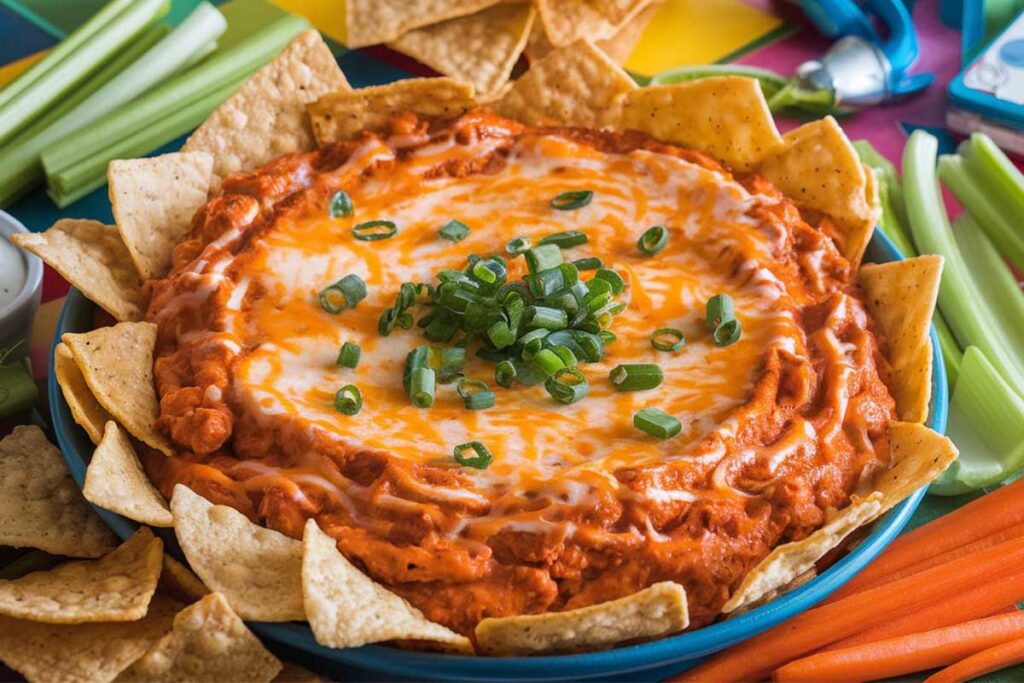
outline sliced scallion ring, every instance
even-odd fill
[[[682,331],[674,328],[660,328],[652,333],[650,337],[650,341],[653,348],[660,351],[667,352],[674,352],[685,346],[685,336]]]
[[[503,360],[496,365],[495,370],[495,382],[500,386],[506,388],[510,388],[516,380],[517,376],[517,371],[515,365],[509,360]]]
[[[457,392],[464,402],[466,408],[472,410],[477,410],[489,408],[495,406],[495,396],[486,383],[480,380],[468,378],[461,378],[457,385]]]
[[[329,203],[329,213],[332,218],[345,217],[352,215],[354,209],[352,201],[348,193],[342,190],[338,190],[332,197]]]
[[[733,318],[724,322],[716,328],[713,334],[714,343],[718,346],[722,347],[730,345],[738,341],[741,335],[741,325],[738,319]]]
[[[349,274],[319,292],[319,301],[322,309],[331,314],[336,314],[344,310],[353,308],[366,297],[367,292],[365,283],[358,275]]]
[[[554,244],[561,249],[566,249],[587,243],[588,239],[587,235],[577,230],[571,230],[552,234],[546,236],[539,241],[537,245]]]
[[[359,412],[363,404],[363,400],[360,391],[356,385],[350,384],[341,388],[335,396],[334,405],[337,411],[348,416],[354,416]]]
[[[509,255],[514,256],[521,254],[531,247],[531,242],[529,238],[523,237],[516,237],[508,242],[505,246],[505,250]]]
[[[358,366],[361,355],[361,347],[351,342],[345,342],[340,349],[337,364],[339,366],[354,369]]]
[[[545,381],[545,389],[554,399],[563,404],[572,404],[584,398],[589,393],[589,384],[584,374],[575,367],[561,368]]]
[[[455,460],[461,465],[481,470],[486,470],[493,460],[493,456],[489,450],[479,441],[471,441],[455,446],[453,455]],[[465,455],[466,451],[473,451],[474,455],[470,458]]]
[[[440,229],[440,236],[444,239],[454,242],[458,242],[464,239],[470,232],[469,227],[457,220],[451,220]]]
[[[735,318],[734,301],[728,294],[718,294],[713,296],[707,301],[705,325],[708,331],[715,331],[722,323]]]
[[[387,220],[371,220],[356,225],[352,227],[351,232],[356,239],[362,241],[378,241],[387,239],[397,234],[398,229],[394,222]]]
[[[619,391],[635,391],[651,389],[660,385],[664,377],[662,369],[656,364],[620,364],[611,371],[609,377],[614,387]]]
[[[435,372],[432,368],[426,367],[417,367],[412,371],[409,392],[410,398],[414,406],[418,408],[428,408],[433,405],[435,396]]]
[[[681,430],[681,422],[676,418],[655,407],[650,407],[637,412],[633,417],[634,426],[645,433],[661,439],[668,439],[678,434]]]
[[[587,190],[579,190],[560,193],[550,200],[550,206],[555,209],[564,211],[582,208],[590,203],[594,195],[593,191]]]
[[[642,234],[637,243],[638,248],[642,254],[649,256],[657,254],[667,245],[669,237],[668,230],[663,226],[657,225],[651,227]]]
[[[601,259],[597,257],[586,257],[573,261],[573,263],[579,271],[595,270],[601,268],[603,264]]]

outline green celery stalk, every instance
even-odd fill
[[[1004,197],[1016,216],[1024,215],[1024,175],[988,135],[979,132],[974,134],[960,145],[958,151],[972,167],[976,167],[983,178],[987,187],[993,187]]]
[[[1005,201],[1003,197],[996,193],[996,187],[988,184],[976,165],[970,165],[964,158],[954,155],[943,155],[939,161],[939,177],[1006,256],[1018,267],[1024,267],[1024,230],[1019,229],[1016,224],[1021,219],[1021,215],[1015,215],[1007,208],[1003,206]]]
[[[1001,306],[1001,302],[982,296],[956,244],[939,190],[935,172],[937,139],[922,129],[910,135],[903,157],[904,187],[909,222],[914,241],[922,252],[943,255],[945,262],[939,294],[939,304],[943,315],[961,344],[977,346],[1011,385],[1024,393],[1024,358],[1013,345],[1007,332],[992,308]]]
[[[971,346],[965,351],[959,379],[953,393],[947,433],[961,451],[958,459],[932,484],[929,491],[938,495],[958,495],[1000,482],[1024,467],[1024,400],[1011,387],[977,347]]]
[[[963,354],[954,335],[939,310],[936,310],[933,317],[933,322],[935,326],[946,371],[949,385],[955,387],[961,368]]]
[[[916,251],[910,242],[906,228],[907,220],[902,180],[896,166],[888,159],[882,155],[866,140],[857,140],[852,143],[861,160],[875,171],[878,177],[880,188],[886,187],[898,226],[903,232],[903,239],[911,245],[911,249],[903,254],[908,257],[916,255]]]

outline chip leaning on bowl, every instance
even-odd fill
[[[383,641],[463,653],[517,654],[598,649],[698,627],[800,583],[829,549],[938,475],[957,455],[949,440],[925,428],[932,351],[927,333],[942,264],[936,256],[880,265],[859,264],[878,212],[871,177],[830,117],[779,136],[756,81],[733,77],[642,89],[590,41],[554,48],[498,99],[481,108],[472,86],[443,77],[351,90],[316,33],[307,32],[201,125],[179,154],[112,163],[109,172],[116,227],[69,220],[23,242],[120,322],[63,339],[61,385],[76,419],[98,443],[84,489],[91,502],[154,526],[172,525],[192,568],[242,619],[308,622],[319,643],[336,648]]]

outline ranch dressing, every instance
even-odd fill
[[[16,298],[23,288],[27,276],[25,260],[19,249],[10,243],[7,237],[3,236],[0,240],[0,310],[4,309]]]

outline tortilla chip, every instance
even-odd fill
[[[163,561],[163,567],[159,584],[160,590],[164,591],[175,597],[187,602],[197,601],[211,592],[191,569],[179,562],[173,557],[165,553]]]
[[[346,44],[350,49],[396,40],[408,31],[458,17],[469,15],[496,4],[502,0],[346,0]]]
[[[234,610],[244,619],[281,622],[304,619],[301,577],[302,550],[300,542],[273,530],[258,526],[233,508],[213,504],[181,484],[175,487],[171,504],[177,538],[192,568],[211,590],[222,593]]]
[[[292,662],[284,661],[282,669],[273,680],[276,683],[329,683],[327,679]]]
[[[496,655],[525,655],[547,653],[580,651],[611,647],[624,642],[653,638],[681,631],[689,625],[685,588],[673,582],[660,582],[627,597],[563,612],[485,619],[476,626],[476,640],[484,652]]]
[[[537,0],[539,14],[549,40],[556,47],[562,47],[584,38],[595,41],[611,37],[625,24],[646,8],[651,0]]]
[[[875,488],[882,493],[882,508],[878,515],[883,514],[914,492],[932,482],[958,457],[958,450],[950,439],[920,424],[908,422],[892,422],[889,427],[890,468],[881,473],[875,483]]]
[[[608,117],[619,96],[637,89],[635,82],[603,52],[588,40],[582,40],[552,52],[532,66],[494,106],[499,113],[532,125],[550,123],[574,126],[599,127]]]
[[[9,435],[0,441],[0,545],[37,548],[50,553],[73,557],[99,557],[116,547],[117,539],[83,498],[58,449],[49,443],[42,431],[37,426],[19,426]]]
[[[213,593],[178,613],[174,618],[172,630],[152,646],[149,650],[118,677],[117,681],[137,681],[151,683],[190,681],[244,681],[248,683],[268,683],[282,670],[281,662],[263,647],[259,640],[230,608],[222,595]]]
[[[309,107],[313,128],[317,142],[322,146],[355,137],[365,130],[386,132],[395,113],[410,111],[425,117],[455,118],[476,105],[473,87],[450,78],[418,78],[397,81],[385,85],[331,93],[321,98]]]
[[[166,276],[171,266],[173,247],[189,233],[192,216],[206,201],[211,181],[213,158],[207,153],[173,153],[150,158],[110,161],[107,171],[109,194],[118,231],[138,271],[145,280]]]
[[[659,140],[674,143],[707,153],[735,170],[748,171],[768,154],[777,151],[781,140],[760,87],[755,79],[736,76],[721,76],[668,85],[647,87],[625,94],[620,117],[615,126],[620,129],[635,129],[649,134]]]
[[[353,566],[338,550],[335,540],[320,530],[315,520],[310,518],[306,524],[302,547],[302,585],[306,614],[317,642],[328,647],[341,648],[397,639],[423,640],[444,643],[459,651],[471,652],[469,640],[441,625],[428,621],[421,612],[399,596],[380,586]]]
[[[734,618],[753,610],[783,595],[790,593],[808,583],[818,576],[816,569],[812,567],[795,578],[786,584],[773,589],[769,591],[760,598],[751,602],[748,602],[737,608],[728,614],[727,619]]]
[[[158,527],[173,527],[173,519],[165,500],[148,478],[127,435],[119,428],[116,422],[110,421],[106,425],[103,439],[95,450],[87,469],[83,492],[87,500],[94,504],[138,522]]]
[[[647,27],[662,5],[661,0],[641,4],[643,5],[638,12],[617,27],[616,31],[609,37],[596,42],[597,46],[609,55],[612,60],[621,65],[627,61],[642,37]]]
[[[59,342],[54,353],[54,373],[73,417],[76,423],[82,426],[94,444],[98,444],[103,437],[104,424],[113,418],[99,403],[89,388],[70,351],[65,344]]]
[[[50,624],[0,617],[0,660],[33,682],[88,683],[108,683],[146,651],[171,629],[174,616],[182,607],[180,603],[156,594],[152,599],[145,617],[133,622],[94,623],[73,625],[63,624]]]
[[[153,378],[153,353],[156,337],[156,325],[146,322],[133,322],[102,328],[85,333],[66,333],[62,337],[97,401],[133,436],[151,447],[170,455],[175,451],[169,441],[154,430],[154,423],[158,415],[158,404]]]
[[[0,615],[49,623],[75,624],[89,622],[134,621],[142,618],[155,591],[162,564],[162,541],[154,536],[148,528],[143,527],[117,549],[100,559],[68,562],[46,571],[34,572],[16,580],[0,580]]]
[[[389,47],[407,55],[443,74],[473,85],[477,93],[486,94],[496,91],[508,81],[514,65],[525,46],[536,13],[531,5],[502,3],[470,15],[449,20],[414,30],[389,43]]]
[[[907,422],[923,423],[928,415],[930,397],[933,352],[929,334],[932,316],[935,308],[943,265],[942,256],[927,255],[900,261],[877,265],[869,263],[860,269],[860,281],[865,293],[865,303],[885,339],[885,350],[891,366],[891,387],[900,419]]]
[[[141,279],[116,228],[93,220],[61,219],[44,233],[16,233],[10,238],[13,243],[37,255],[88,298],[120,321],[136,321],[143,317],[145,305]]]
[[[256,72],[191,135],[182,148],[182,152],[207,152],[214,157],[212,190],[216,190],[224,177],[233,173],[249,171],[286,154],[311,150],[315,146],[305,106],[324,94],[349,86],[330,50],[316,31],[307,31],[300,34],[275,58]]]

